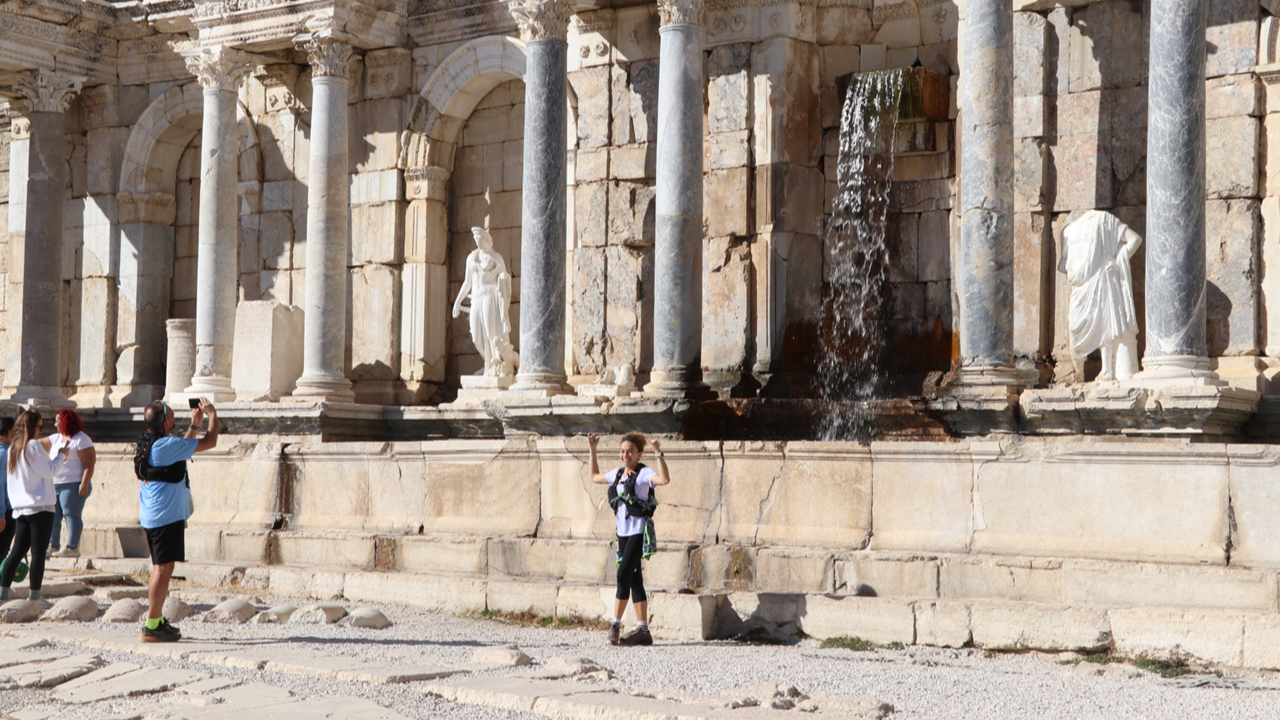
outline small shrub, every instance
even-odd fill
[[[1082,660],[1086,662],[1105,665],[1114,662],[1120,662],[1121,660],[1105,653],[1094,653],[1083,656]]]
[[[843,636],[838,636],[829,638],[823,640],[820,647],[825,649],[832,648],[839,648],[862,652],[874,650],[876,647],[874,643],[857,637]]]
[[[892,641],[894,642],[887,643],[880,646],[880,648],[890,650],[902,650],[906,647],[903,643],[896,641]]]
[[[1134,666],[1157,674],[1164,678],[1172,678],[1189,674],[1194,674],[1196,671],[1187,666],[1185,662],[1180,660],[1167,661],[1163,660],[1156,660],[1145,657],[1138,657],[1131,661]]]

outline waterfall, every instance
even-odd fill
[[[875,434],[865,404],[877,397],[881,384],[885,334],[883,287],[886,273],[886,221],[893,166],[893,147],[904,75],[899,69],[854,75],[846,94],[840,130],[836,196],[825,239],[827,256],[825,306],[826,310],[822,338],[822,354],[818,367],[818,392],[830,405],[821,430],[824,440],[870,439]]]

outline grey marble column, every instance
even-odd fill
[[[961,233],[957,269],[961,366],[958,379],[961,384],[1016,384],[1012,367],[1013,329],[1013,152],[1013,12],[1011,0],[973,0],[966,5],[962,86]]]
[[[654,323],[654,362],[649,383],[644,388],[645,395],[683,397],[705,389],[701,382],[701,262],[703,235],[703,93],[704,89],[702,40],[703,0],[659,0],[660,40],[655,208]]]
[[[1205,222],[1206,154],[1206,104],[1205,85],[1207,4],[1198,0],[1153,0],[1151,4],[1148,114],[1146,280],[1146,345],[1142,372],[1135,376],[1135,381],[1217,378],[1208,368],[1206,341],[1206,226]]]
[[[237,301],[239,232],[237,144],[237,88],[250,69],[249,55],[221,45],[195,49],[184,53],[187,66],[203,86],[203,111],[200,156],[200,197],[198,227],[196,307],[196,371],[185,393],[205,396],[214,401],[233,401],[235,396],[231,385],[232,355]]]
[[[567,141],[567,23],[572,10],[568,0],[518,0],[509,4],[526,40],[525,111],[524,121],[520,299],[520,363],[515,384],[501,395],[508,397],[544,397],[573,391],[565,382],[566,169]]]
[[[65,293],[63,287],[63,214],[69,151],[63,132],[65,111],[85,78],[43,71],[18,75],[13,88],[29,103],[26,118],[14,122],[27,124],[29,131],[26,174],[25,180],[25,188],[22,248],[12,249],[10,257],[21,262],[20,288],[12,288],[8,315],[19,341],[16,354],[11,351],[5,381],[6,386],[12,387],[11,401],[65,404],[62,370],[62,335]]]
[[[349,214],[348,69],[352,54],[352,45],[330,38],[313,36],[305,45],[312,68],[312,115],[308,188],[305,313],[304,320],[304,370],[293,393],[293,397],[336,402],[354,402],[352,386],[345,373],[347,261],[350,239]],[[360,322],[388,322],[389,318],[362,318]]]

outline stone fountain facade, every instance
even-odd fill
[[[759,625],[769,632],[998,647],[1111,647],[1130,654],[1184,652],[1222,664],[1280,667],[1280,526],[1274,515],[1280,452],[1238,440],[1275,438],[1280,412],[1280,88],[1280,5],[1272,0],[1153,0],[1149,3],[1028,0],[659,0],[658,4],[553,0],[183,0],[118,3],[45,0],[0,5],[0,93],[7,97],[0,204],[7,223],[0,339],[6,349],[0,393],[9,401],[78,405],[104,441],[128,435],[146,401],[197,392],[229,404],[227,446],[197,466],[188,577],[362,599],[398,599],[451,610],[498,609],[594,614],[608,571],[608,511],[583,483],[585,444],[553,435],[636,427],[670,432],[702,398],[803,398],[812,392],[830,262],[823,232],[834,200],[842,93],[850,73],[918,66],[934,74],[921,105],[900,118],[889,217],[886,319],[893,369],[932,390],[919,408],[945,420],[962,442],[871,443],[676,442],[654,610],[659,633],[716,636]],[[1142,371],[1129,382],[1097,385],[1095,360],[1070,357],[1067,286],[1056,271],[1061,229],[1088,209],[1109,210],[1145,238],[1132,261]],[[462,377],[481,369],[465,319],[450,319],[475,227],[487,228],[513,276],[512,329],[521,363],[513,383],[484,404],[454,405]],[[102,443],[99,491],[87,507],[86,555],[128,552],[137,511],[127,447]]]

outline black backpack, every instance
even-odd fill
[[[162,436],[150,430],[140,436],[135,446],[134,465],[136,478],[141,481],[154,481],[175,484],[187,481],[187,474],[185,460],[165,467],[157,467],[150,464],[149,458],[152,445]]]
[[[658,504],[654,490],[651,484],[649,498],[642,500],[636,496],[635,487],[639,474],[646,467],[643,463],[637,465],[636,472],[627,476],[625,480],[618,480],[625,471],[625,467],[619,470],[619,476],[608,488],[608,498],[610,506],[616,516],[619,504],[625,504],[630,517],[649,518],[653,516]],[[618,489],[619,484],[623,485],[620,493]]]

